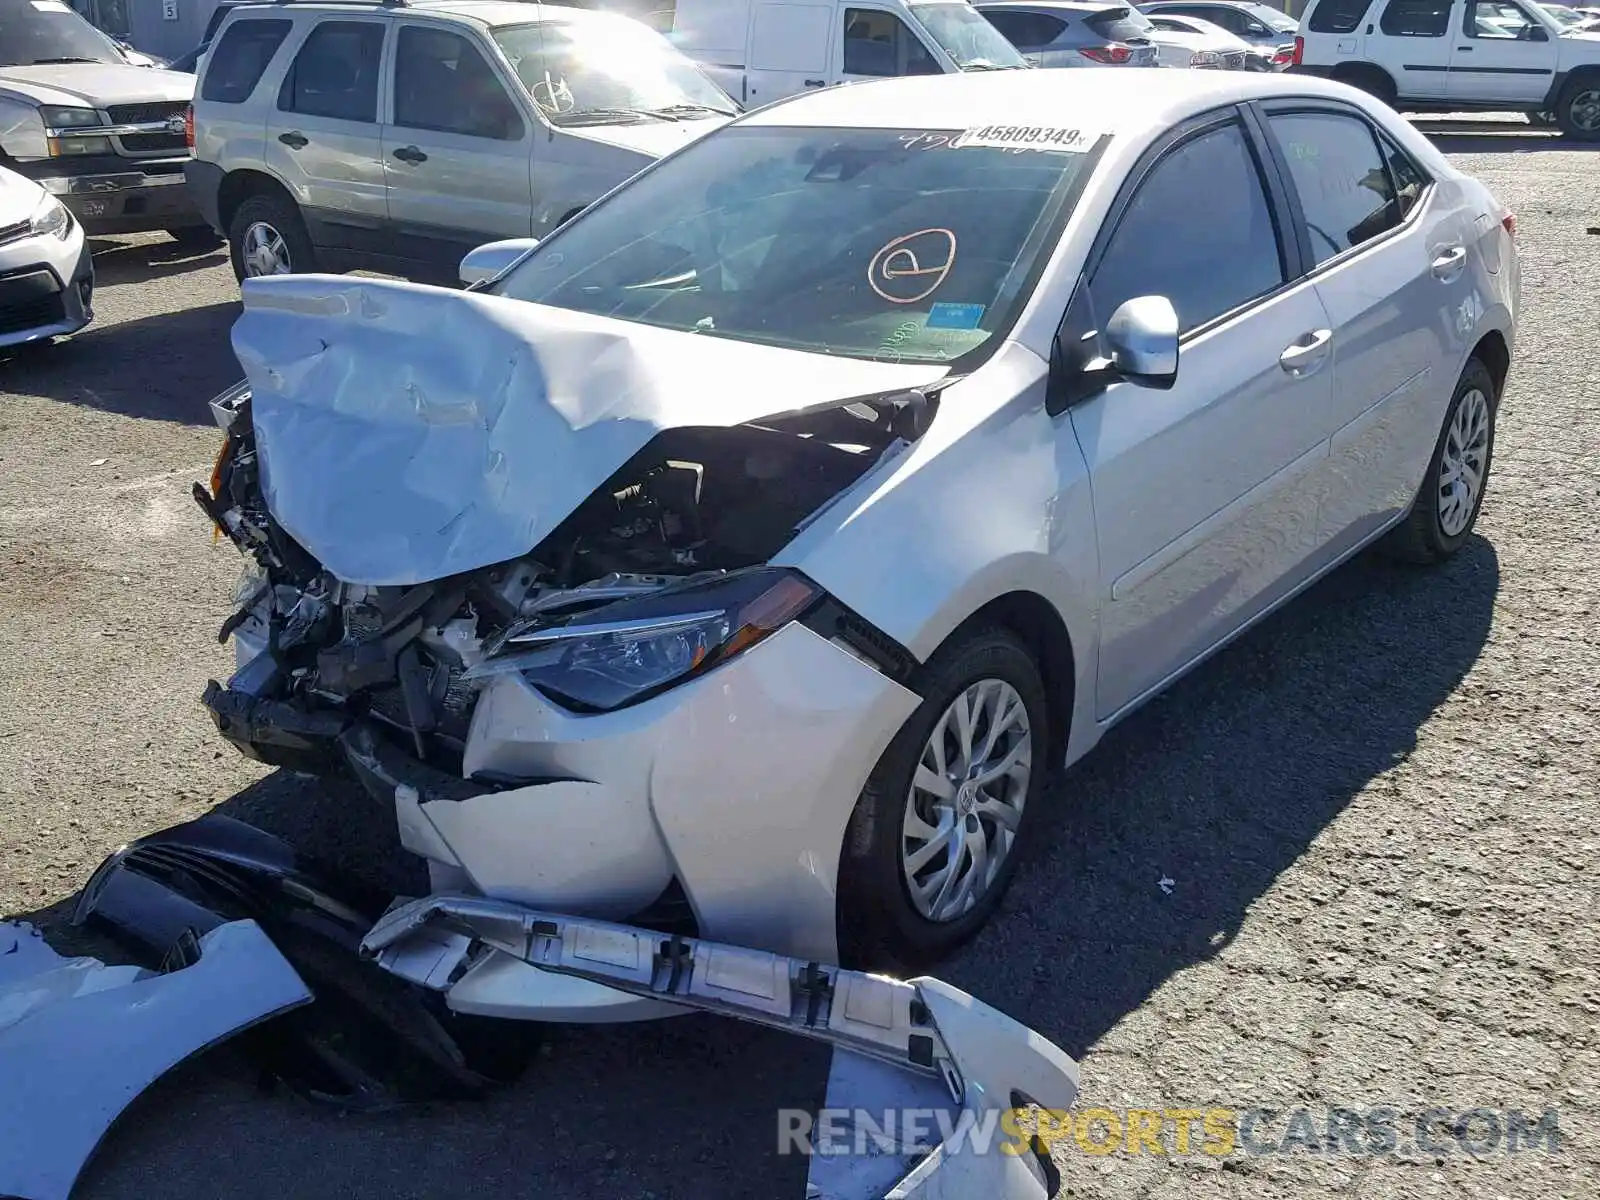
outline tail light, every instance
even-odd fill
[[[1122,65],[1128,62],[1131,56],[1131,51],[1129,47],[1124,45],[1108,45],[1100,47],[1088,47],[1080,48],[1079,53],[1090,60],[1106,64]]]
[[[1502,226],[1511,237],[1515,238],[1517,226],[1517,221],[1514,213],[1508,210],[1504,214],[1501,221]]]
[[[196,146],[195,133],[194,111],[192,104],[185,109],[185,138],[187,148],[192,151]]]
[[[1289,65],[1299,67],[1303,62],[1303,58],[1305,43],[1303,37],[1297,35],[1294,40],[1292,54]]]
[[[1296,62],[1294,47],[1284,46],[1278,48],[1271,57],[1272,66],[1283,66],[1290,65]]]

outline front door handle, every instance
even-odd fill
[[[278,135],[278,141],[293,149],[300,149],[309,144],[309,139],[295,130]]]
[[[427,161],[428,156],[418,147],[412,145],[399,148],[392,152],[393,157],[401,161],[415,165]]]
[[[822,79],[806,79],[803,86],[814,88],[820,88],[826,86],[826,81]]]
[[[1465,246],[1454,246],[1440,253],[1432,260],[1431,267],[1432,274],[1442,281],[1448,281],[1456,277],[1466,262],[1467,252]]]
[[[1333,335],[1331,329],[1320,329],[1305,333],[1281,352],[1279,359],[1280,365],[1285,372],[1296,378],[1306,377],[1316,372],[1327,359]]]

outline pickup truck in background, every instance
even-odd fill
[[[133,64],[115,42],[60,0],[0,0],[0,164],[37,182],[61,201],[90,236],[165,230],[181,242],[212,246],[220,241],[204,222],[184,185],[184,165],[189,157],[185,118],[193,92],[194,76]]]

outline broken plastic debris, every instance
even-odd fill
[[[1171,895],[1175,887],[1175,881],[1164,874],[1158,881],[1157,886],[1167,895]]]
[[[110,460],[106,458],[100,458],[91,461],[90,466],[95,467],[105,466]]]

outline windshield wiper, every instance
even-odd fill
[[[985,59],[981,59],[962,64],[962,71],[978,71],[1009,70],[1014,68]]]
[[[28,65],[86,64],[100,64],[102,60],[84,57],[51,57],[32,60]]]
[[[561,123],[570,124],[573,118],[597,118],[601,121],[610,121],[627,118],[639,118],[673,122],[678,118],[647,109],[623,108],[589,107],[552,115],[565,118]]]
[[[703,112],[729,116],[734,116],[738,115],[736,111],[704,104],[689,102],[683,102],[660,107],[648,111],[661,115],[667,115],[675,117],[680,114]]]

